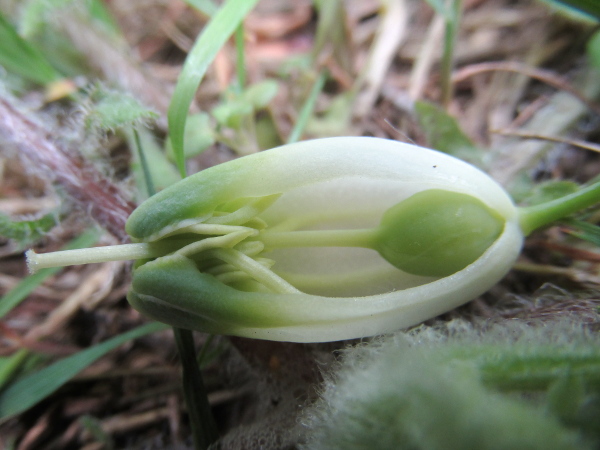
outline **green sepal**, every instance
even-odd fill
[[[192,260],[180,255],[170,255],[145,264],[134,271],[131,289],[128,294],[128,301],[136,309],[148,316],[180,328],[197,330],[214,334],[236,334],[235,329],[246,328],[268,328],[295,324],[294,318],[281,309],[288,302],[298,301],[295,294],[278,294],[240,291],[224,284],[211,275],[200,272]]]

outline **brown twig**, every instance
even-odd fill
[[[600,145],[576,139],[571,139],[554,136],[543,135],[517,130],[506,129],[502,130],[490,130],[491,133],[498,134],[504,136],[510,136],[521,137],[527,139],[533,139],[566,144],[588,150],[600,153]]]
[[[568,80],[550,71],[531,67],[515,61],[506,61],[504,62],[489,62],[471,65],[463,68],[455,72],[452,77],[452,83],[458,83],[478,74],[495,71],[505,71],[518,73],[543,82],[557,89],[562,90],[571,94],[582,102],[592,111],[596,114],[600,116],[600,105],[594,102],[589,99],[576,89],[572,87]]]
[[[63,187],[76,203],[104,228],[124,243],[129,238],[125,232],[125,222],[135,206],[127,199],[113,182],[101,174],[78,155],[71,154],[60,145],[49,137],[50,133],[31,115],[25,115],[15,100],[0,93],[0,136],[19,150],[19,154],[37,171],[42,171],[49,179]]]

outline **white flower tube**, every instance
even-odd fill
[[[187,178],[147,200],[130,216],[126,230],[147,252],[147,259],[138,261],[128,299],[133,306],[154,319],[182,328],[271,340],[303,342],[332,341],[381,334],[413,325],[463,304],[489,289],[509,271],[520,252],[523,238],[516,207],[503,189],[486,174],[462,161],[436,151],[394,141],[362,137],[342,137],[301,142],[273,149],[216,166]],[[417,210],[414,222],[410,212],[394,236],[395,221],[406,209]],[[470,245],[483,230],[490,236],[474,249]],[[434,239],[427,234],[414,240],[410,233],[420,234],[420,229],[434,229]],[[451,211],[438,217],[432,203]],[[488,225],[478,225],[479,218],[470,219],[471,209]],[[449,259],[466,257],[469,262],[453,264]],[[423,253],[412,253],[415,247],[424,246]],[[391,224],[385,233],[381,230],[386,220]],[[390,238],[396,247],[388,251]],[[427,221],[430,216],[443,223]]]

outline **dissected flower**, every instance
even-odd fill
[[[134,307],[153,318],[180,328],[272,340],[307,342],[340,340],[380,334],[407,327],[459,306],[489,289],[510,270],[522,247],[523,237],[533,230],[597,203],[600,199],[600,181],[562,198],[526,208],[517,208],[502,187],[484,173],[465,162],[436,151],[384,139],[361,137],[340,137],[301,142],[243,157],[190,176],[147,200],[134,211],[125,226],[133,244],[39,255],[28,252],[30,268],[127,259],[136,259],[128,300]]]
[[[131,215],[126,228],[134,241],[147,243],[151,253],[165,256],[138,261],[128,299],[133,306],[153,318],[183,328],[266,339],[310,342],[347,339],[387,332],[415,324],[465,303],[490,288],[511,268],[521,249],[522,239],[516,209],[508,195],[491,178],[469,164],[433,150],[383,139],[347,137],[300,142],[242,158],[199,172],[149,199]]]

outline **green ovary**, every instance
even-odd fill
[[[505,223],[504,219],[478,199],[466,194],[435,189],[431,189],[418,193],[394,206],[385,213],[377,232],[374,245],[383,258],[399,269],[415,275],[444,277],[460,271],[478,259],[501,234]]]

